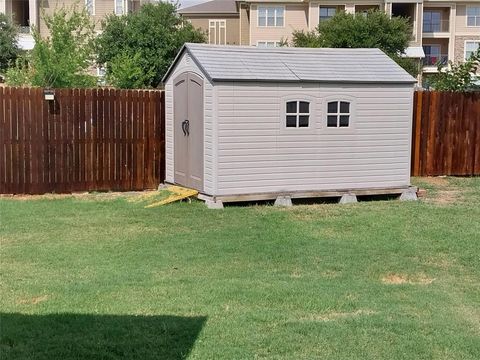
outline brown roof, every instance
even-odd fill
[[[188,7],[178,10],[179,14],[216,14],[214,13],[223,14],[238,13],[236,2],[235,0],[213,0],[207,2],[192,6]]]

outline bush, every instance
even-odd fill
[[[467,91],[480,90],[480,86],[477,82],[479,77],[476,77],[475,74],[480,71],[480,48],[464,63],[456,64],[449,62],[450,68],[445,68],[440,65],[438,68],[438,73],[430,76],[427,83],[433,88],[438,91],[466,92]]]
[[[7,73],[7,83],[11,84],[36,86],[56,88],[81,87],[91,87],[96,85],[96,77],[89,74],[89,70],[94,61],[94,40],[95,36],[94,25],[85,9],[79,10],[74,6],[70,8],[63,7],[55,11],[52,16],[42,14],[44,20],[50,36],[43,39],[36,28],[33,32],[35,42],[34,49],[26,56],[25,61],[21,61],[16,67]],[[24,84],[19,84],[22,80]]]
[[[401,17],[390,17],[382,11],[369,11],[365,16],[340,12],[334,15],[330,20],[320,23],[316,30],[310,32],[298,31],[294,31],[292,45],[298,47],[352,48],[379,48],[388,55],[407,71],[414,76],[418,75],[420,68],[417,61],[409,58],[404,58],[400,56],[408,46],[412,36],[412,29],[408,19]]]
[[[17,28],[13,24],[8,16],[0,12],[0,73],[3,73],[13,64],[20,54],[20,50],[17,44]]]
[[[113,81],[113,85],[125,87],[156,87],[159,83],[181,47],[186,42],[205,42],[205,37],[203,33],[194,29],[190,22],[180,17],[176,12],[177,6],[171,3],[161,2],[157,4],[145,4],[139,11],[122,16],[110,15],[102,22],[102,32],[97,39],[98,63],[106,66],[107,78]],[[127,66],[120,64],[121,60],[127,62],[135,67],[130,71]]]

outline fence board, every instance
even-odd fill
[[[480,93],[415,92],[412,143],[412,157],[411,172],[413,176],[431,176],[446,175],[469,176],[480,175]]]
[[[99,191],[103,190],[122,191],[154,189],[164,180],[163,173],[164,164],[155,164],[155,161],[164,161],[163,149],[155,145],[163,142],[161,131],[155,131],[155,127],[163,128],[164,99],[161,91],[97,89],[55,89],[55,101],[44,101],[44,93],[42,88],[22,88],[0,87],[0,193],[15,194],[40,194],[50,192],[62,193],[76,191]]]

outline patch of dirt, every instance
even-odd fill
[[[299,270],[295,270],[291,273],[290,277],[293,278],[301,278],[302,276],[301,272]]]
[[[397,274],[393,273],[381,278],[382,283],[389,285],[399,285],[403,284],[418,285],[428,285],[432,283],[436,279],[430,278],[425,275],[419,275],[414,277],[410,277],[402,274]]]
[[[302,320],[313,321],[319,321],[326,322],[344,319],[353,318],[361,316],[367,316],[377,314],[377,312],[372,310],[364,309],[360,309],[352,312],[336,312],[334,311],[322,314],[313,314],[307,318],[303,318]]]
[[[441,177],[428,177],[422,178],[422,182],[427,186],[431,186],[434,189],[431,194],[428,190],[425,197],[425,201],[441,205],[446,205],[458,202],[463,201],[463,195],[461,190],[451,182],[449,178],[443,176]]]
[[[37,304],[45,301],[48,300],[48,295],[45,295],[41,296],[35,297],[28,299],[20,299],[16,302],[19,304],[24,304],[35,305]]]
[[[447,177],[425,177],[421,180],[429,185],[431,185],[437,187],[444,187],[449,186],[449,182]]]
[[[458,190],[438,190],[438,192],[434,198],[433,197],[432,201],[438,204],[448,204],[457,202],[461,200],[462,200],[461,192]]]
[[[55,194],[51,193],[39,195],[1,195],[1,197],[21,201],[50,200],[54,200],[71,198],[89,201],[105,201],[114,200],[120,198],[125,198],[129,201],[138,202],[147,200],[159,195],[160,192],[151,190],[153,191],[117,192],[91,192],[93,193],[86,192],[66,194]]]
[[[322,277],[330,278],[331,279],[339,277],[341,273],[338,271],[330,270],[328,270],[321,273]]]

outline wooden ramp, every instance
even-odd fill
[[[185,199],[198,195],[198,191],[191,189],[173,185],[168,187],[165,189],[171,193],[167,198],[157,202],[145,206],[145,208],[151,208],[160,206],[164,205]]]

